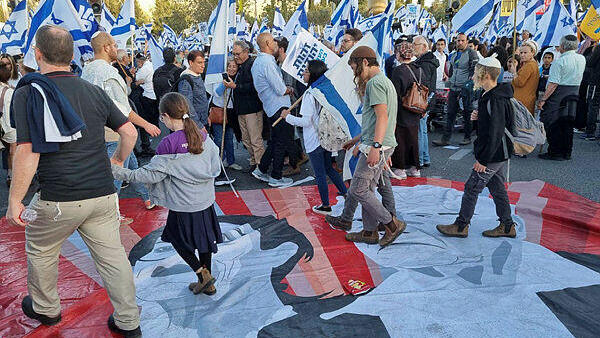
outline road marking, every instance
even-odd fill
[[[459,160],[461,159],[472,152],[472,149],[461,149],[449,157],[449,159],[454,160]]]

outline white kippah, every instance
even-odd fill
[[[500,61],[497,59],[496,58],[497,54],[495,53],[490,56],[485,58],[479,59],[478,64],[484,66],[495,68],[499,68],[498,69],[502,68]]]

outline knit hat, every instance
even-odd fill
[[[497,55],[498,54],[494,53],[490,56],[485,58],[479,59],[478,64],[483,66],[501,69],[502,67],[500,62],[496,57]]]
[[[350,59],[357,58],[371,58],[376,59],[377,57],[375,51],[369,47],[365,46],[360,46],[356,48],[355,48],[353,52],[351,53],[350,58]]]

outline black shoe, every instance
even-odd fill
[[[60,314],[56,317],[53,318],[48,316],[36,313],[33,308],[32,299],[30,295],[27,295],[22,301],[21,307],[23,312],[27,317],[31,318],[40,322],[44,325],[51,326],[56,324],[61,321],[61,316]]]
[[[430,167],[430,163],[423,163],[425,164],[421,165],[421,167],[428,168],[426,167]]]
[[[542,153],[544,154],[540,154],[537,156],[541,159],[548,160],[560,161],[564,161],[567,160],[564,156],[554,155],[552,155],[548,153]]]
[[[142,333],[140,328],[139,325],[136,329],[130,330],[125,330],[118,327],[115,322],[114,319],[113,315],[111,314],[108,319],[108,323],[107,321],[108,326],[111,331],[122,335],[125,337],[142,337]]]
[[[245,173],[251,173],[256,169],[257,165],[252,165],[247,169],[242,171]]]
[[[467,145],[471,143],[471,139],[470,138],[466,138],[464,139],[458,144],[463,145]]]
[[[215,186],[219,186],[231,184],[235,182],[236,180],[237,179],[230,177],[228,180],[227,177],[222,173],[215,179],[214,184]]]
[[[123,181],[121,187],[121,189],[124,189],[128,187],[129,186],[129,182],[125,181]]]
[[[446,146],[450,144],[448,140],[442,139],[440,140],[436,140],[432,141],[432,144],[435,146]]]
[[[321,205],[317,206],[313,206],[312,209],[314,212],[319,214],[326,215],[330,215],[332,210],[330,206],[326,206]]]

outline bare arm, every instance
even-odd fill
[[[40,154],[32,152],[32,143],[24,143],[26,144],[21,144],[16,147],[16,152],[14,156],[13,167],[13,177],[9,194],[9,204],[6,216],[8,220],[11,224],[25,226],[25,225],[19,218],[21,211],[25,208],[22,202],[27,192],[38,166]]]
[[[378,104],[374,106],[374,110],[376,117],[375,132],[373,141],[376,142],[382,143],[386,132],[388,121],[387,104]]]
[[[159,128],[153,124],[148,122],[136,113],[132,111],[131,111],[128,116],[128,120],[136,126],[138,126],[142,128],[149,134],[153,137],[155,137],[159,136],[161,132]]]
[[[547,99],[551,96],[558,86],[558,84],[556,83],[550,82],[549,81],[543,98],[542,101],[547,101]]]
[[[120,136],[120,141],[111,161],[113,163],[122,166],[123,163],[127,158],[133,149],[137,140],[137,132],[135,128],[131,122],[127,122],[118,129],[117,132]]]

